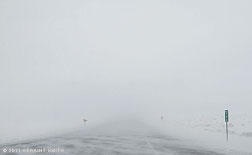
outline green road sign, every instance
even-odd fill
[[[229,122],[228,110],[225,110],[225,122]]]

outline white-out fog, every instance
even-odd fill
[[[184,120],[193,115],[200,115],[206,113],[218,113],[223,120],[224,109],[228,108],[234,113],[248,113],[251,108],[252,79],[251,72],[252,27],[251,16],[251,1],[247,0],[215,0],[207,1],[193,0],[189,1],[185,0],[120,1],[112,0],[105,1],[99,0],[75,1],[65,0],[52,1],[48,0],[38,1],[27,0],[19,1],[1,0],[0,5],[0,98],[0,121],[1,125],[0,134],[9,137],[50,132],[82,125],[82,119],[87,118],[89,124],[97,124],[125,118],[159,121],[161,115],[170,121]]]

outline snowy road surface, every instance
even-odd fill
[[[62,155],[223,155],[223,153],[219,153],[213,150],[208,150],[208,149],[188,144],[188,145],[183,142],[179,139],[174,138],[161,133],[147,126],[137,123],[130,123],[126,124],[112,124],[105,126],[96,127],[96,128],[83,127],[83,130],[59,136],[49,138],[39,139],[10,144],[5,144],[0,147],[1,151],[0,155],[35,155],[39,154]]]

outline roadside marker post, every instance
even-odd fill
[[[226,130],[226,139],[228,142],[228,129],[229,115],[228,110],[225,110],[225,116]]]
[[[86,125],[86,124],[88,120],[84,119],[83,120],[85,127]]]

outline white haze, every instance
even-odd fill
[[[0,5],[0,119],[1,126],[0,135],[17,136],[35,134],[69,128],[82,125],[82,118],[89,119],[89,124],[97,124],[117,119],[158,120],[163,115],[173,121],[184,120],[193,115],[208,113],[218,113],[222,116],[224,109],[228,108],[234,113],[247,113],[251,109],[252,77],[251,69],[252,31],[251,8],[252,2],[248,0],[213,0],[209,1],[193,0],[162,0],[142,1],[138,0],[122,1],[110,0],[106,1],[98,0],[73,1],[69,0],[49,0],[37,1],[31,0],[15,1],[1,0]]]

